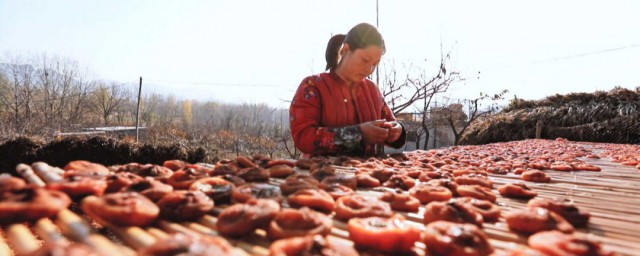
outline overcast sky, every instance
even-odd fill
[[[288,107],[284,100],[289,100],[304,76],[325,71],[324,50],[331,34],[344,33],[359,22],[376,23],[376,0],[277,1],[273,0],[193,1],[146,1],[124,0],[115,1],[67,0],[48,1],[14,0],[0,0],[0,52],[27,55],[45,53],[78,60],[80,66],[89,68],[96,78],[115,80],[135,88],[139,77],[144,77],[143,92],[170,92],[179,97],[241,103],[263,102],[273,106]],[[508,88],[510,98],[538,99],[558,93],[587,92],[610,89],[617,85],[628,88],[640,87],[640,1],[514,1],[476,1],[379,0],[379,28],[386,41],[388,50],[383,59],[396,65],[411,64],[431,69],[438,66],[441,48],[452,53],[451,68],[461,73],[467,80],[453,84],[447,96],[455,98],[475,97],[480,92],[494,93]]]

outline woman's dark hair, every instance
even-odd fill
[[[382,48],[383,54],[386,50],[384,41],[378,30],[373,26],[367,23],[360,23],[351,29],[346,35],[340,34],[335,35],[329,40],[325,54],[325,58],[327,63],[326,70],[334,68],[338,65],[338,57],[339,51],[343,43],[348,43],[350,50],[362,49],[373,45]]]

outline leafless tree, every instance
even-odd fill
[[[434,96],[447,91],[450,85],[455,81],[461,79],[458,71],[448,71],[447,65],[451,58],[449,52],[445,55],[441,55],[439,66],[436,74],[428,73],[427,67],[417,67],[412,64],[405,66],[406,73],[404,78],[398,81],[398,71],[393,63],[389,67],[385,68],[385,73],[381,88],[383,96],[388,103],[393,113],[398,116],[403,111],[417,103],[421,103],[422,107],[428,107]]]
[[[78,74],[73,81],[74,87],[73,93],[69,95],[67,100],[68,104],[68,113],[67,122],[71,125],[76,125],[80,124],[84,122],[83,118],[86,114],[90,108],[91,100],[89,96],[94,89],[96,85],[96,81],[90,78],[87,70]]]
[[[142,99],[141,106],[141,112],[140,114],[143,125],[151,126],[155,124],[154,123],[157,114],[158,108],[163,97],[159,94],[155,93],[151,93],[153,94],[148,95]]]
[[[93,99],[92,104],[92,108],[95,114],[101,117],[105,126],[109,126],[110,117],[116,112],[123,102],[127,96],[128,91],[123,88],[122,85],[114,82],[107,83],[105,82],[99,82],[96,89],[92,94]]]
[[[415,112],[409,114],[411,117],[402,121],[402,123],[407,133],[407,139],[415,142],[415,148],[420,150],[422,144],[421,143],[425,134],[429,131],[422,128],[422,120],[419,119],[423,117],[421,112]],[[425,141],[425,145],[426,143],[429,141]]]
[[[436,96],[447,91],[450,85],[454,82],[462,79],[458,71],[451,71],[452,67],[448,67],[451,57],[450,53],[446,54],[442,53],[437,71],[433,72],[428,72],[426,66],[422,67],[417,67],[412,64],[405,66],[406,73],[403,79],[398,79],[398,71],[392,63],[386,70],[382,84],[382,93],[393,113],[397,116],[410,107],[415,108],[420,115],[419,120],[420,125],[405,126],[406,130],[420,136],[417,140],[418,142],[424,135],[425,141],[423,148],[427,149],[428,146],[426,142],[429,140],[429,129],[431,122],[429,111],[432,102]],[[406,129],[411,128],[412,130]]]
[[[36,91],[33,80],[35,76],[35,69],[30,65],[20,56],[10,54],[6,54],[3,65],[3,69],[8,85],[2,89],[6,90],[0,93],[1,97],[0,101],[3,106],[11,113],[9,121],[13,130],[19,133],[24,133],[35,129],[31,126],[33,115],[33,107],[35,91]]]
[[[58,57],[49,57],[45,52],[34,59],[33,63],[36,69],[35,76],[35,83],[38,90],[37,99],[35,106],[42,118],[40,124],[45,127],[56,129],[66,125],[66,117],[73,113],[70,108],[73,102],[74,93],[78,93],[83,88],[75,88],[79,85],[81,86],[84,84],[77,84],[79,72],[77,63],[69,59]]]
[[[472,99],[457,100],[457,104],[450,104],[448,108],[443,108],[442,116],[452,130],[455,138],[454,145],[458,145],[459,140],[461,136],[466,130],[472,122],[483,116],[495,111],[497,106],[496,101],[504,98],[504,96],[509,90],[504,90],[500,92],[492,95],[484,93],[480,93],[480,96]],[[487,100],[491,101],[488,107],[482,108],[482,103]],[[466,110],[462,109],[466,106]]]
[[[6,100],[8,97],[7,93],[10,91],[10,84],[4,73],[5,72],[0,72],[0,120],[4,121],[10,119],[11,115],[8,105],[8,101]],[[0,125],[0,136],[10,133],[8,125]]]
[[[161,106],[160,106],[158,115],[161,123],[165,124],[172,124],[177,117],[179,117],[178,103],[175,95],[171,94],[166,98]]]
[[[0,58],[0,134],[10,134],[31,135],[52,130],[68,131],[98,124],[107,125],[131,125],[135,116],[135,100],[123,84],[92,79],[88,71],[82,69],[78,63],[72,60],[56,56],[42,54],[29,59],[16,55],[11,58]],[[263,104],[230,104],[215,102],[191,102],[192,118],[185,118],[185,100],[179,100],[173,95],[166,96],[155,94],[144,98],[142,105],[142,121],[149,129],[149,139],[158,142],[178,141],[192,143],[201,143],[217,150],[237,155],[258,152],[267,154],[271,157],[287,157],[296,158],[301,154],[293,145],[290,133],[287,109],[275,109]],[[192,123],[188,128],[183,126],[183,121],[192,119]]]
[[[273,117],[274,130],[273,139],[279,144],[279,148],[282,152],[282,155],[288,157],[292,159],[297,159],[302,155],[295,146],[291,134],[289,123],[289,116],[288,109],[274,109],[272,117]]]
[[[280,144],[271,136],[265,136],[264,140],[262,140],[261,146],[264,151],[268,156],[268,157],[272,159],[275,158],[275,154],[280,150]]]
[[[293,140],[291,136],[290,129],[288,126],[286,129],[282,130],[281,129],[277,138],[282,145],[287,156],[292,159],[299,159],[302,154],[295,146]]]

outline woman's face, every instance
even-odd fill
[[[348,44],[344,44],[341,54],[342,58],[339,67],[339,76],[349,82],[358,82],[372,74],[376,67],[379,63],[383,53],[383,49],[380,47],[372,45],[362,49],[350,50]]]

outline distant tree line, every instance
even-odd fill
[[[53,140],[61,132],[75,132],[87,127],[108,126],[134,126],[136,118],[137,84],[127,84],[95,78],[74,60],[44,53],[36,56],[23,56],[8,53],[0,57],[0,141],[23,136],[36,136],[45,140]],[[265,104],[230,104],[181,99],[177,96],[143,92],[140,111],[140,125],[146,128],[143,142],[154,144],[169,144],[196,145],[208,149],[215,158],[225,158],[243,155],[263,154],[269,157],[297,158],[301,153],[295,149],[290,135],[288,110],[273,108]],[[444,105],[436,106],[432,103],[457,81],[461,81],[460,74],[449,65],[450,54],[443,54],[438,64],[431,69],[428,65],[408,64],[401,71],[391,61],[381,67],[380,87],[386,101],[396,116],[400,116],[404,113],[414,113],[415,117],[403,121],[408,132],[417,138],[416,143],[429,140],[429,129],[437,123],[452,131],[455,136],[454,145],[472,121],[492,110],[480,109],[478,102],[490,98],[484,94],[478,99],[446,99],[451,106]],[[425,143],[415,147],[426,149],[430,146]],[[134,138],[119,138],[130,141]]]
[[[6,54],[0,58],[0,139],[5,140],[21,136],[35,136],[45,139],[52,139],[60,132],[68,132],[79,131],[83,128],[101,126],[135,126],[137,96],[135,92],[136,86],[105,80],[95,79],[75,61],[61,57],[44,54],[29,57]],[[272,108],[264,104],[227,104],[215,102],[202,102],[186,99],[180,99],[173,95],[152,94],[143,94],[141,101],[140,120],[141,126],[147,127],[145,141],[154,144],[184,143],[201,145],[209,148],[221,157],[229,157],[233,155],[261,153],[273,157],[296,157],[300,154],[294,148],[289,134],[287,109]]]

